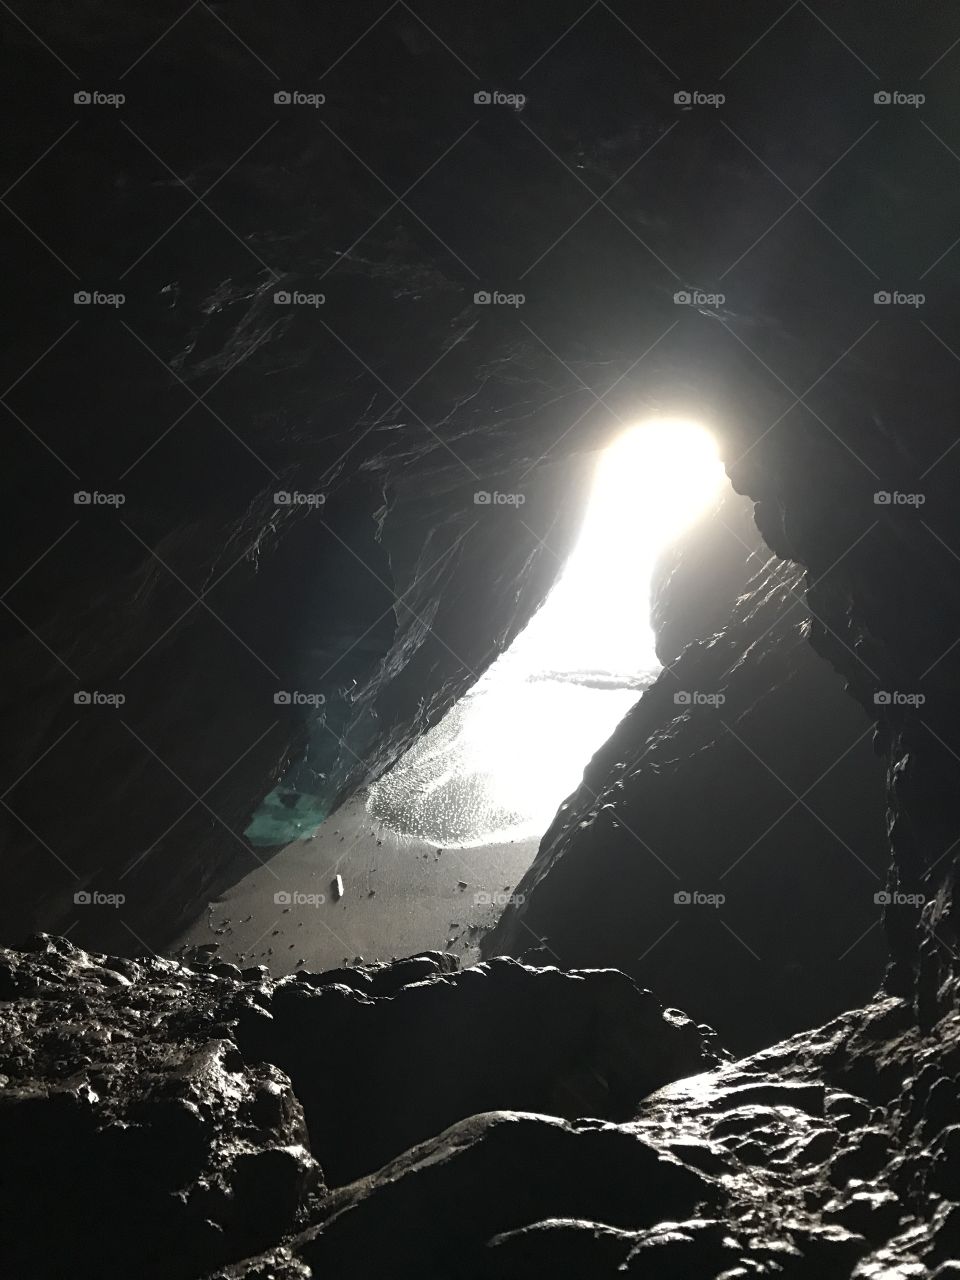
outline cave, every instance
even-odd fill
[[[960,775],[960,453],[957,430],[960,29],[949,8],[915,0],[767,3],[375,0],[335,3],[165,0],[141,11],[111,0],[3,5],[8,132],[0,213],[6,233],[4,656],[3,893],[0,897],[0,1263],[35,1280],[580,1279],[585,1276],[934,1280],[960,1275],[960,986],[956,887]]]

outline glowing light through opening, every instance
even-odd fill
[[[549,598],[514,643],[459,704],[402,759],[394,770],[371,789],[368,806],[372,814],[399,831],[449,846],[482,844],[537,835],[549,825],[559,804],[579,782],[585,764],[659,670],[650,623],[650,584],[655,562],[664,549],[718,497],[724,476],[713,437],[700,425],[677,419],[656,419],[624,433],[600,456],[580,538]]]

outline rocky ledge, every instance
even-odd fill
[[[21,951],[0,950],[0,1123],[5,1149],[0,1250],[10,1273],[32,1277],[269,1280],[461,1277],[476,1280],[617,1276],[736,1278],[766,1276],[911,1280],[960,1274],[960,1153],[960,1019],[955,991],[942,993],[940,1021],[922,1027],[909,1000],[888,996],[750,1057],[733,1062],[713,1035],[614,970],[561,971],[497,959],[464,971],[436,952],[395,962],[273,980],[261,968],[103,956],[43,934]]]

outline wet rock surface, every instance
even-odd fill
[[[0,1254],[10,1274],[187,1276],[262,1248],[303,1221],[310,1199],[323,1191],[323,1175],[311,1154],[302,1108],[284,1074],[269,1063],[246,1064],[221,1017],[224,978],[193,973],[175,962],[155,958],[139,962],[87,954],[63,940],[42,937],[28,953],[0,952],[0,1127],[5,1154],[0,1215]],[[37,1206],[46,1205],[54,1217],[44,1224]]]
[[[318,975],[303,974],[272,986],[267,1005],[253,996],[240,1007],[236,1036],[243,1055],[253,1062],[265,1057],[287,1072],[308,1114],[314,1151],[331,1182],[340,1183],[368,1172],[465,1115],[502,1109],[541,1111],[570,1118],[587,1114],[621,1120],[632,1114],[638,1099],[667,1081],[697,1070],[714,1058],[714,1038],[615,970],[564,973],[554,968],[532,969],[502,958],[459,972],[454,958],[434,953],[377,968],[369,967]],[[489,1044],[501,1034],[512,1048],[498,1061],[491,1060]],[[358,1117],[362,1117],[363,1142],[358,1141]]]
[[[273,982],[260,969],[105,957],[43,935],[23,951],[0,951],[0,1115],[6,1151],[0,1213],[0,1251],[12,1274],[106,1280],[130,1276],[232,1280],[366,1280],[386,1274],[405,1280],[514,1280],[632,1275],[654,1277],[946,1280],[960,1244],[959,992],[943,993],[951,1011],[924,1028],[911,1001],[891,995],[736,1062],[717,1048],[716,1039],[618,973],[539,970],[505,959],[464,972],[438,954]]]
[[[6,92],[30,120],[11,132],[5,189],[19,245],[5,298],[18,330],[2,352],[12,445],[4,473],[4,765],[2,937],[50,926],[119,950],[158,945],[256,857],[242,836],[262,799],[282,830],[307,822],[383,769],[475,679],[544,597],[574,533],[588,457],[627,421],[671,407],[715,423],[736,490],[750,495],[771,563],[719,632],[679,655],[693,692],[719,681],[771,752],[788,722],[766,714],[783,683],[752,689],[743,638],[783,674],[810,646],[877,724],[892,855],[883,923],[892,961],[882,998],[731,1064],[690,1064],[712,1048],[610,976],[477,972],[359,970],[295,987],[249,973],[109,958],[46,939],[0,966],[4,1149],[0,1242],[11,1275],[279,1280],[560,1274],[945,1280],[960,1254],[956,838],[960,790],[957,226],[955,32],[947,7],[915,20],[894,0],[849,3],[827,19],[800,3],[771,22],[767,0],[711,8],[686,0],[650,5],[637,36],[608,5],[394,6],[228,5],[143,9],[91,0],[12,19]],[[599,881],[573,873],[582,841],[601,880],[633,801],[690,820],[690,871],[754,797],[734,787],[710,708],[679,711],[668,682],[648,698],[591,768],[612,809],[579,802],[575,832],[562,813],[547,840],[565,855],[537,868],[531,902],[577,942],[550,895],[590,907]],[[714,984],[721,1032],[776,1037],[808,1013],[788,966],[807,965],[831,1000],[843,988],[814,964],[824,917],[848,922],[862,890],[780,913],[752,886],[737,939],[691,939],[688,966],[653,989],[699,1018]],[[328,1051],[360,1073],[380,1020],[404,1055],[423,1000],[432,1044],[443,1043],[445,1018],[470,1045],[469,1088],[446,1072],[409,1088],[410,1114],[330,1128],[338,1097],[310,1092],[328,1018],[343,1039]],[[578,1004],[580,982],[656,1028],[654,1060],[677,1066],[648,1077]],[[546,1078],[509,983],[556,985],[565,995],[530,1025],[563,1060]],[[133,70],[129,114],[72,105],[71,87]],[[312,83],[325,67],[331,110],[276,116],[276,85]],[[803,633],[753,633],[751,620],[794,591],[805,600]],[[476,86],[530,72],[523,112],[474,105]],[[635,940],[641,891],[612,876],[605,887],[624,925],[599,941]],[[478,285],[508,286],[531,273],[523,318],[472,302]],[[129,273],[124,318],[71,302],[75,288],[108,286]],[[732,112],[677,108],[677,85],[711,85],[723,74]],[[877,103],[876,86],[924,76],[928,114]],[[491,502],[481,513],[474,492],[525,490],[526,535]],[[276,287],[328,293],[326,308],[275,309]],[[877,295],[924,282],[923,319]],[[830,733],[814,703],[798,699],[788,728]],[[677,307],[677,293],[724,282],[724,302]],[[326,719],[275,698],[282,691],[325,696]],[[124,913],[75,897],[122,889]],[[474,1001],[492,1023],[482,1039],[461,1009]],[[73,500],[123,488],[124,508]],[[753,949],[765,976],[740,981]],[[854,827],[878,815],[849,801]],[[276,502],[291,490],[325,502]]]
[[[643,1096],[671,1079],[704,1069],[723,1058],[715,1038],[617,972],[562,973],[502,960],[461,973],[452,958],[430,953],[393,963],[271,981],[261,967],[242,970],[221,962],[134,961],[84,952],[63,939],[41,935],[24,951],[0,951],[0,1127],[7,1151],[0,1208],[0,1255],[16,1273],[40,1276],[195,1276],[222,1262],[252,1254],[295,1232],[330,1202],[329,1188],[366,1174],[466,1117],[495,1108],[625,1119]],[[40,1202],[50,1205],[58,1228],[39,1237],[24,1228]],[[498,1025],[519,1052],[491,1057],[487,1047]],[[144,1257],[144,1238],[161,1233],[167,1244]],[[501,1138],[477,1148],[503,1153]],[[557,1132],[568,1133],[567,1122],[553,1120]]]

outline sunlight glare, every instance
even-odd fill
[[[649,614],[649,589],[656,560],[670,544],[717,496],[724,474],[714,438],[702,426],[684,420],[656,419],[625,432],[605,450],[598,461],[581,535],[559,579],[547,601],[506,655],[527,663],[531,669],[564,671],[593,670],[616,674],[635,674],[656,664]]]
[[[507,651],[489,669],[473,689],[370,790],[369,811],[396,830],[446,845],[477,845],[541,834],[564,798],[577,786],[588,760],[659,671],[650,622],[650,586],[656,560],[673,540],[717,499],[725,476],[714,439],[705,428],[687,420],[662,418],[644,423],[618,437],[599,457],[580,537],[548,599]]]

